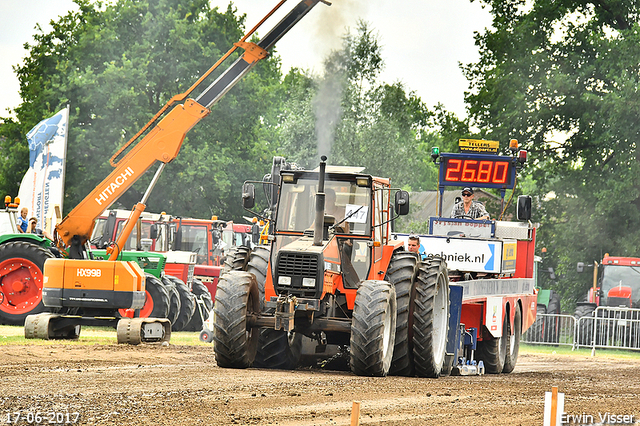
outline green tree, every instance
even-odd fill
[[[547,261],[562,277],[553,285],[569,299],[578,300],[589,285],[589,277],[579,276],[574,272],[576,262],[598,260],[604,252],[621,255],[637,255],[640,241],[640,155],[637,137],[640,132],[638,78],[640,51],[637,1],[602,1],[538,0],[528,3],[517,0],[483,0],[493,14],[493,27],[476,37],[481,56],[480,62],[464,67],[472,88],[467,98],[473,124],[484,130],[489,137],[499,140],[518,139],[531,153],[529,171],[537,193],[537,220],[542,221],[537,246],[548,248]]]
[[[35,43],[26,46],[29,53],[23,66],[17,69],[23,102],[15,111],[23,134],[41,119],[66,105],[71,105],[65,196],[65,214],[87,195],[111,170],[108,160],[117,149],[138,132],[172,96],[184,92],[243,35],[244,16],[238,16],[232,4],[225,10],[211,9],[206,0],[122,0],[105,5],[87,0],[77,0],[80,8],[55,22],[50,33],[35,34]],[[273,108],[281,76],[279,59],[275,56],[263,61],[213,108],[211,114],[190,132],[177,159],[167,167],[147,205],[150,211],[164,210],[173,214],[206,217],[214,213],[224,218],[239,219],[242,213],[238,194],[242,181],[264,175],[264,160],[271,156],[273,142],[265,140],[260,121]],[[120,205],[128,209],[140,199],[151,176],[151,171],[120,199]],[[192,93],[195,98],[221,71],[217,71]],[[224,70],[239,53],[235,53],[219,70]]]
[[[29,152],[28,146],[23,142],[24,134],[23,128],[17,121],[5,117],[0,125],[0,171],[0,194],[4,195],[9,195],[13,198],[18,195],[19,186],[26,170],[26,166],[28,166]]]

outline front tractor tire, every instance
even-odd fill
[[[578,344],[581,346],[592,346],[594,335],[594,327],[595,321],[594,317],[597,306],[595,303],[580,302],[576,308],[575,313],[576,322],[578,329]]]
[[[355,374],[363,376],[386,376],[389,372],[391,365],[395,340],[397,312],[395,288],[389,282],[378,280],[368,280],[363,282],[357,291],[353,313],[350,344],[350,357],[351,369]]]
[[[415,286],[415,294],[413,314],[413,353],[416,376],[435,378],[447,373],[451,366],[445,364],[452,361],[446,358],[446,348],[449,325],[450,306],[449,297],[449,281],[446,263],[441,257],[433,257],[426,260],[420,267]]]
[[[265,286],[270,256],[270,248],[262,246],[258,246],[251,252],[249,260],[246,266],[246,271],[254,275],[255,276],[261,298],[260,303],[261,308],[264,308],[265,300]]]
[[[251,366],[256,356],[258,339],[260,329],[248,327],[248,316],[260,313],[260,307],[258,287],[254,275],[246,272],[230,271],[220,278],[217,288],[214,307],[214,328],[213,333],[215,357],[218,365],[223,368],[247,368]]]
[[[50,251],[38,245],[27,242],[17,241],[0,245],[0,324],[13,325],[24,325],[25,320],[28,315],[40,313],[46,311],[42,299],[43,277],[44,262],[48,259],[54,257]]]
[[[213,308],[213,303],[210,292],[204,284],[199,279],[193,279],[192,286],[192,292],[195,298],[196,308],[194,313],[190,321],[182,331],[198,331],[202,330],[205,322],[209,316],[209,314]]]

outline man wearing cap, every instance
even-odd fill
[[[462,191],[462,201],[454,205],[451,215],[452,218],[461,218],[477,220],[489,220],[489,215],[482,203],[474,201],[473,189],[469,187],[465,187]]]

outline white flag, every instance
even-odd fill
[[[20,208],[28,208],[28,218],[34,217],[38,219],[38,227],[52,234],[52,230],[55,224],[51,219],[54,214],[55,205],[59,206],[59,211],[62,211],[64,192],[64,178],[67,137],[68,117],[69,113],[68,107],[50,118],[43,120],[27,133],[30,152],[29,157],[29,168],[22,180],[19,191]]]

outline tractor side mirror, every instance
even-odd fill
[[[556,276],[554,269],[551,267],[548,268],[549,275],[551,280],[556,280],[557,277]]]
[[[409,192],[402,190],[396,192],[395,196],[395,200],[394,207],[398,215],[407,215],[409,212]]]
[[[523,221],[527,221],[531,219],[532,207],[532,201],[531,196],[527,195],[522,195],[518,197],[517,206],[517,219]]]
[[[578,273],[582,273],[584,270],[584,263],[582,262],[578,262],[577,265],[577,271]]]
[[[255,205],[255,189],[254,185],[246,182],[243,186],[242,193],[243,207],[246,209],[252,209]]]
[[[152,224],[150,228],[150,238],[153,239],[157,239],[158,233],[158,228],[156,224]]]
[[[213,229],[211,230],[212,238],[212,242],[214,246],[218,244],[220,240],[220,233],[217,229]]]

